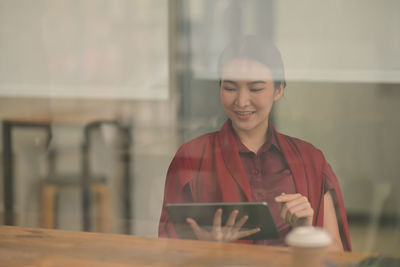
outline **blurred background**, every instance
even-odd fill
[[[281,50],[288,84],[284,97],[276,105],[272,115],[273,122],[280,132],[309,141],[322,150],[339,179],[345,200],[354,252],[374,252],[400,256],[400,181],[398,171],[400,144],[398,138],[400,131],[400,19],[400,2],[393,0],[266,1],[262,0],[113,0],[59,0],[0,0],[0,94],[1,144],[0,223],[24,226],[121,233],[143,236],[157,236],[157,227],[161,209],[166,171],[177,149],[182,143],[206,132],[217,130],[226,119],[219,102],[217,60],[224,46],[236,35],[253,34],[273,38]]]

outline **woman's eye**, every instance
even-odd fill
[[[264,89],[262,88],[250,88],[250,91],[253,92],[258,92]]]
[[[224,87],[224,90],[229,91],[234,91],[235,89],[236,88],[228,87]]]

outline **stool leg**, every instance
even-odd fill
[[[112,233],[111,210],[111,196],[109,191],[105,184],[95,184],[91,186],[91,191],[95,194],[96,210],[96,216],[97,232]]]
[[[42,192],[41,196],[42,200],[42,227],[45,228],[54,228],[55,226],[55,213],[54,215],[55,207],[55,197],[58,189],[57,186],[45,184],[46,185],[42,185]]]

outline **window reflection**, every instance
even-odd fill
[[[181,144],[204,133],[220,129],[226,118],[219,99],[219,77],[217,60],[222,50],[231,39],[239,35],[250,34],[273,38],[282,53],[288,86],[283,97],[272,112],[272,120],[279,131],[309,141],[322,150],[338,177],[343,193],[354,251],[377,251],[390,255],[398,255],[397,247],[400,241],[400,200],[397,193],[400,187],[397,171],[399,92],[400,65],[398,15],[399,3],[389,0],[384,6],[376,1],[330,1],[323,3],[311,0],[299,2],[277,1],[198,0],[150,1],[38,1],[34,2],[4,0],[0,5],[0,86],[0,116],[2,121],[45,123],[51,125],[52,137],[49,143],[46,131],[32,127],[18,127],[12,130],[13,184],[13,214],[3,207],[3,217],[12,216],[15,225],[41,227],[42,199],[41,184],[50,171],[49,154],[57,150],[57,172],[79,174],[82,170],[82,149],[85,125],[96,120],[117,120],[121,125],[131,127],[129,157],[123,154],[121,144],[126,140],[114,129],[101,127],[92,137],[93,150],[90,154],[91,172],[107,177],[105,184],[110,193],[112,232],[156,237],[166,172],[175,152]],[[83,230],[82,195],[76,188],[70,187],[61,191],[55,199],[57,227],[61,229]],[[130,162],[130,217],[126,215],[126,199],[124,177],[126,159]],[[98,216],[94,194],[91,199],[90,218]],[[99,230],[94,221],[90,231]],[[3,193],[7,190],[2,182],[0,187]],[[7,192],[1,200],[5,206]],[[2,142],[3,159],[6,152]]]

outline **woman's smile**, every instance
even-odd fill
[[[235,111],[235,114],[236,112],[238,118],[242,120],[247,120],[251,118],[251,115],[255,114],[255,111]]]

